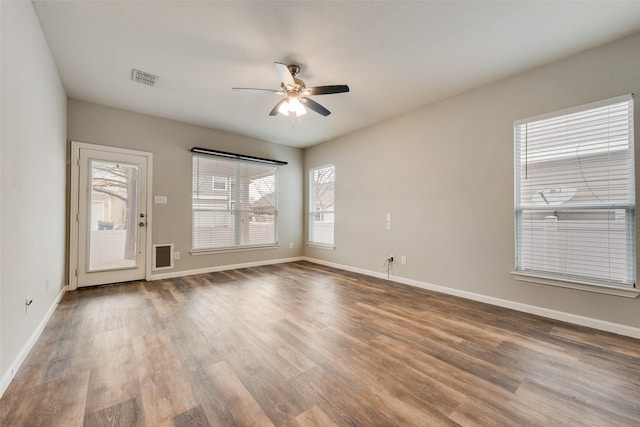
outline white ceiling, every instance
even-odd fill
[[[33,1],[68,96],[123,109],[159,116],[297,147],[313,145],[476,87],[608,42],[640,30],[640,1],[547,1],[356,1],[351,2],[309,1],[110,1]],[[290,117],[267,115],[280,97],[271,93],[231,91],[234,86],[279,89],[279,79],[272,62],[300,63],[302,70],[299,76],[308,85],[349,84],[351,93],[316,96],[316,100],[333,112],[327,118],[311,112],[293,126]],[[130,81],[133,67],[160,76],[158,87],[151,88]]]

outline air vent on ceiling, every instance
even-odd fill
[[[133,69],[132,72],[132,81],[149,86],[155,86],[159,77],[139,70]]]

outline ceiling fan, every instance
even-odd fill
[[[287,65],[283,63],[275,62],[274,64],[281,81],[280,90],[253,88],[232,88],[233,90],[252,91],[266,91],[286,96],[276,104],[269,114],[270,116],[274,116],[280,113],[287,116],[292,115],[295,117],[306,114],[306,107],[313,111],[324,116],[328,116],[331,112],[323,106],[310,98],[308,96],[342,93],[350,91],[348,85],[334,85],[310,87],[306,87],[305,83],[300,79],[296,77],[300,70],[300,66],[295,64]]]

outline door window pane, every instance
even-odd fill
[[[91,160],[90,189],[91,195],[87,210],[90,217],[89,226],[89,261],[88,271],[93,271],[136,267],[137,243],[137,230],[139,179],[139,170],[138,166],[105,161]]]

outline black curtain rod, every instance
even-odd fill
[[[202,154],[212,155],[220,157],[231,158],[256,162],[269,164],[276,165],[287,165],[288,162],[257,157],[220,151],[196,147],[193,147],[190,152]]]

